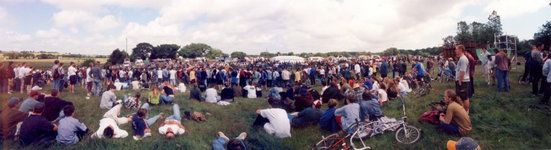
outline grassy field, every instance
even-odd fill
[[[196,150],[211,149],[211,142],[216,138],[216,131],[223,131],[229,136],[236,136],[241,132],[246,132],[250,134],[245,141],[249,149],[297,149],[302,150],[307,149],[315,142],[319,141],[322,135],[329,135],[330,133],[320,131],[319,126],[297,129],[292,129],[292,138],[282,139],[277,139],[267,135],[264,131],[250,128],[256,116],[254,110],[267,107],[266,98],[250,99],[240,98],[229,106],[220,106],[188,100],[188,93],[178,94],[176,102],[181,106],[181,111],[199,111],[211,113],[206,122],[200,123],[185,120],[183,124],[187,129],[186,134],[171,140],[164,139],[157,132],[159,122],[151,127],[154,129],[153,137],[148,137],[141,141],[134,141],[130,136],[124,139],[113,139],[95,140],[88,137],[76,145],[67,147],[54,144],[34,146],[23,148],[13,143],[4,144],[4,149],[120,149],[191,149]],[[529,95],[530,87],[526,85],[520,85],[515,82],[511,82],[511,91],[507,93],[497,93],[496,87],[487,85],[478,77],[475,83],[476,93],[471,100],[473,132],[468,136],[477,140],[481,145],[483,149],[547,149],[551,148],[551,127],[549,123],[551,119],[551,109],[547,107],[537,106],[539,98]],[[437,132],[434,125],[420,123],[416,121],[418,116],[429,109],[428,104],[442,99],[444,90],[454,88],[453,83],[433,83],[434,90],[427,96],[419,98],[411,97],[406,102],[407,115],[411,118],[408,122],[413,125],[422,129],[422,137],[419,142],[411,145],[404,145],[397,143],[394,139],[394,133],[389,133],[366,140],[366,143],[375,149],[445,149],[446,140],[456,140],[460,138]],[[86,124],[93,131],[97,130],[99,121],[105,111],[98,108],[99,98],[95,97],[88,100],[84,99],[85,93],[84,89],[79,87],[75,94],[63,93],[62,98],[73,102],[77,107],[76,117]],[[401,106],[399,101],[391,101],[391,105],[386,105],[382,108],[386,116],[399,118],[401,114]],[[150,114],[156,114],[160,112],[171,113],[171,105],[152,106]],[[516,80],[524,68],[518,68],[512,71],[511,80]],[[21,94],[7,95],[3,93],[0,97],[2,107],[6,100],[9,96],[25,97]],[[132,134],[131,125],[127,124],[121,127]],[[120,97],[127,93],[134,93],[134,91],[120,91],[116,93]],[[122,115],[133,113],[129,110],[123,110]],[[482,76],[479,66],[477,77]],[[50,86],[43,91],[48,91]]]

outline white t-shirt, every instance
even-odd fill
[[[116,88],[116,90],[122,90],[122,86],[124,85],[120,82],[115,82],[114,85]]]
[[[205,101],[209,103],[215,103],[217,102],[217,98],[218,94],[216,90],[217,89],[212,88],[208,88],[207,90],[206,88],[205,94],[206,92],[206,96]]]
[[[468,58],[464,55],[460,57],[456,67],[456,81],[462,80],[460,81],[464,82],[470,82],[470,80],[469,67],[468,69],[469,63]],[[460,79],[460,72],[463,71],[465,72],[464,78],[462,79]]]
[[[86,71],[86,82],[92,82],[93,80],[89,73],[90,73],[91,68],[87,68]]]
[[[179,92],[184,93],[186,91],[186,87],[184,83],[180,83],[178,86],[178,91],[181,91]]]
[[[170,70],[169,73],[170,75],[170,79],[176,79],[176,75],[177,71],[175,70]]]
[[[382,89],[378,89],[377,92],[378,92],[380,101],[384,102],[388,101],[388,99],[386,91]]]
[[[132,88],[135,90],[140,89],[139,81],[132,81],[131,84],[132,84]]]
[[[256,87],[249,85],[248,85],[243,88],[248,91],[246,92],[248,93],[247,96],[249,98],[257,98],[256,91]]]
[[[272,109],[267,109],[261,110],[260,115],[266,118],[270,121],[263,126],[265,130],[268,134],[273,135],[279,138],[286,138],[291,137],[290,128],[291,130],[290,124],[290,120],[289,122],[288,116],[285,110],[277,108],[270,108]]]
[[[91,135],[92,138],[104,138],[103,135],[104,129],[110,126],[112,127],[114,131],[113,138],[124,138],[128,136],[128,132],[119,128],[115,120],[111,118],[104,118],[100,120],[98,131]]]
[[[158,79],[162,79],[163,77],[163,71],[159,69],[158,71],[157,69],[157,77]]]
[[[160,127],[159,128],[159,132],[161,135],[165,135],[169,127],[170,128],[171,128],[174,134],[177,135],[181,135],[185,133],[185,129],[179,127],[178,125],[174,124],[166,124]]]
[[[372,90],[375,90],[376,91],[380,89],[380,86],[378,82],[376,81],[375,81],[372,86]]]
[[[67,71],[69,71],[67,73],[69,76],[76,75],[77,69],[75,67],[71,66],[70,66]]]

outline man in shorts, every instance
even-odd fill
[[[470,72],[468,67],[469,65],[469,61],[466,55],[465,54],[465,47],[462,45],[456,45],[455,48],[455,52],[457,56],[459,59],[457,63],[456,72],[456,92],[458,95],[463,101],[463,106],[467,112],[468,114],[469,112],[470,100],[471,93],[470,95],[471,90],[470,77],[469,78]]]

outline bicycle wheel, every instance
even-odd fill
[[[409,126],[409,125],[404,128],[404,127],[401,128],[396,131],[395,138],[399,143],[406,144],[411,144],[417,142],[420,138],[421,134],[419,129],[413,126]],[[407,130],[407,134],[406,132]]]
[[[346,142],[344,138],[339,138],[339,135],[335,133],[336,134],[332,134],[326,137],[325,137],[314,145],[312,145],[312,150],[321,150],[338,149],[336,148],[342,146],[342,143]]]
[[[349,130],[346,131],[348,131],[355,132],[353,131],[358,131],[357,136],[351,137],[355,139],[363,138],[370,135],[372,131],[373,127],[372,128],[373,123],[371,121],[370,123],[364,122],[358,122],[360,123],[356,123],[350,126]],[[348,133],[351,134],[353,133]]]

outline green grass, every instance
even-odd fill
[[[245,142],[250,149],[308,149],[310,145],[320,140],[322,135],[328,135],[332,133],[320,131],[319,126],[291,130],[292,138],[282,139],[273,138],[261,130],[254,129],[250,126],[256,117],[255,110],[267,107],[266,98],[252,99],[240,99],[228,106],[220,106],[188,100],[188,93],[177,95],[176,103],[180,104],[182,113],[186,111],[197,111],[208,112],[213,115],[207,117],[207,121],[202,123],[184,120],[183,124],[187,129],[186,134],[171,140],[165,139],[157,133],[158,123],[152,126],[154,130],[153,137],[148,137],[141,141],[134,141],[130,136],[124,139],[108,139],[98,140],[86,138],[77,145],[67,147],[54,144],[27,147],[23,149],[152,149],[211,149],[211,142],[216,138],[216,131],[223,131],[229,136],[236,136],[241,132],[250,133]],[[476,93],[471,100],[471,107],[474,111],[471,115],[473,130],[469,135],[480,143],[483,149],[542,149],[551,148],[551,128],[549,124],[551,117],[551,110],[547,107],[532,108],[540,99],[529,95],[531,88],[527,85],[520,85],[514,82],[524,68],[519,68],[511,72],[511,93],[497,93],[496,87],[487,85],[479,78],[475,81]],[[398,144],[394,138],[394,131],[366,140],[366,144],[376,149],[445,149],[445,145],[448,140],[456,140],[460,138],[437,132],[434,125],[426,124],[421,124],[416,121],[418,116],[429,109],[426,104],[441,100],[444,90],[454,88],[453,83],[433,83],[434,90],[427,96],[419,98],[412,97],[407,100],[407,114],[410,118],[409,123],[422,129],[422,137],[419,142],[409,145]],[[100,119],[105,111],[99,109],[99,98],[95,97],[88,100],[84,99],[85,94],[84,89],[79,87],[75,94],[63,93],[62,98],[74,102],[77,109],[76,117],[86,124],[92,131],[96,131]],[[399,101],[391,101],[389,105],[384,105],[383,110],[386,116],[397,118],[401,117],[401,106]],[[172,113],[170,105],[152,106],[150,114],[156,114],[160,112]],[[17,144],[9,143],[4,143],[4,148],[15,149],[22,149]],[[4,105],[8,95],[2,93],[0,105]],[[121,126],[132,135],[131,125],[127,124]],[[121,97],[122,95],[134,91],[121,91],[116,94]],[[122,115],[131,114],[131,110],[123,110]],[[477,77],[483,77],[479,66]],[[24,97],[21,93],[14,96]],[[50,90],[47,87],[44,91]]]

